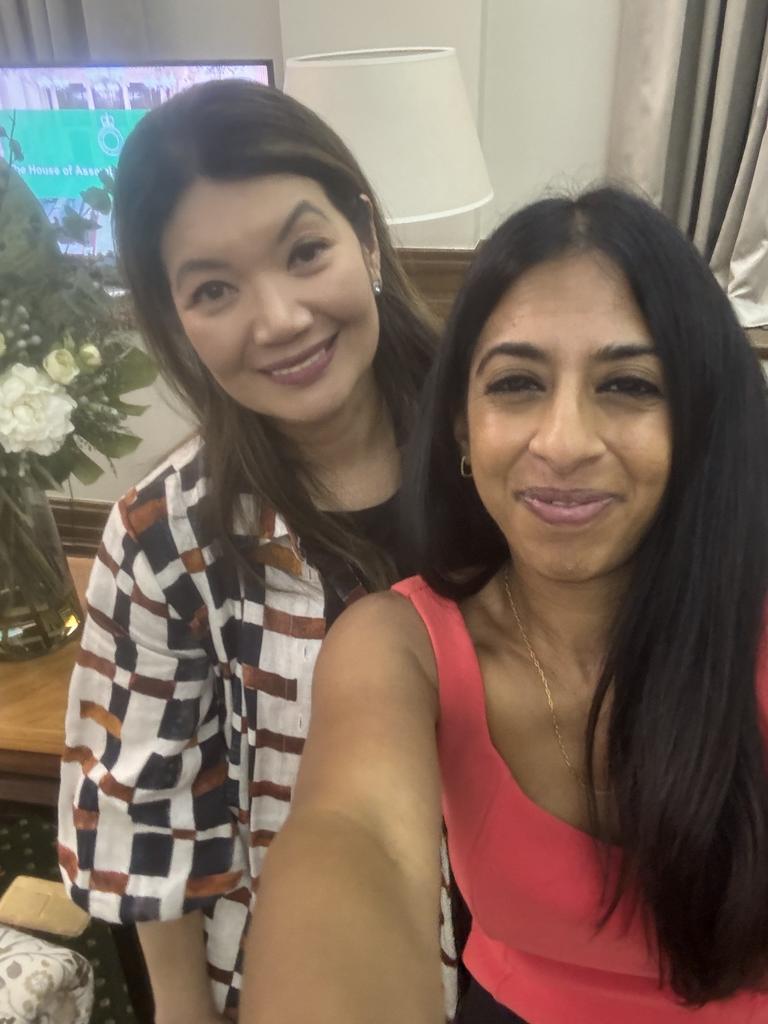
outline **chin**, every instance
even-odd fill
[[[538,570],[540,575],[553,582],[572,583],[585,583],[604,575],[600,571],[580,564],[561,564],[554,566],[548,566]]]
[[[540,551],[537,556],[520,560],[538,575],[552,582],[559,582],[572,584],[586,583],[613,576],[624,564],[616,559],[598,556],[595,552],[585,553],[581,556],[575,554],[570,556],[564,553],[552,553],[552,557],[542,559]]]

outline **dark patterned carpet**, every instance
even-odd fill
[[[56,827],[52,817],[43,810],[33,809],[15,810],[0,805],[0,896],[18,874],[60,881],[55,852]],[[95,998],[91,1024],[149,1024],[149,1020],[139,1021],[132,1007],[125,976],[113,933],[108,926],[100,922],[92,921],[84,933],[76,939],[66,939],[41,933],[41,937],[79,952],[89,960],[93,967],[95,979]]]

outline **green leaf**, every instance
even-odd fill
[[[100,188],[93,186],[81,192],[81,196],[85,203],[86,203],[100,214],[107,215],[111,212],[112,204],[110,197],[105,189]]]
[[[94,447],[101,453],[111,459],[120,458],[135,451],[141,442],[141,438],[131,433],[121,432],[112,432],[102,436],[98,441],[90,440]]]
[[[40,203],[17,172],[9,168],[8,164],[0,158],[0,174],[7,174],[7,186],[3,187],[0,209],[0,274],[12,272],[39,290],[41,281],[51,275],[57,273],[63,262],[63,258],[56,243],[56,231],[43,215]],[[37,218],[37,229],[34,238],[30,238],[30,217]]]
[[[136,348],[127,349],[125,354],[111,369],[111,390],[119,395],[148,386],[154,382],[158,372],[157,366],[147,354]]]
[[[111,195],[114,191],[115,179],[113,173],[107,169],[103,169],[99,172],[98,176],[106,191]]]
[[[119,458],[134,451],[140,443],[141,439],[132,433],[117,430],[112,426],[86,421],[77,424],[77,435],[97,451],[108,458]]]
[[[95,228],[99,227],[99,220],[85,218],[70,207],[67,207],[61,221],[60,232],[63,236],[65,241],[68,240],[85,245],[88,241],[88,233]]]
[[[83,485],[90,485],[100,478],[103,474],[103,469],[83,452],[78,449],[72,452],[71,457],[71,472]]]
[[[149,405],[130,403],[125,402],[121,399],[112,399],[110,404],[124,416],[139,416],[149,409]]]

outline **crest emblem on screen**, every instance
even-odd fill
[[[115,125],[114,119],[110,114],[106,114],[101,117],[101,127],[98,137],[98,143],[102,151],[107,155],[113,157],[118,156],[122,148],[124,141],[124,137]]]

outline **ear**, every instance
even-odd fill
[[[372,281],[381,278],[381,257],[378,238],[376,232],[373,205],[369,197],[362,193],[359,198],[365,213],[365,218],[361,241],[365,259]]]

